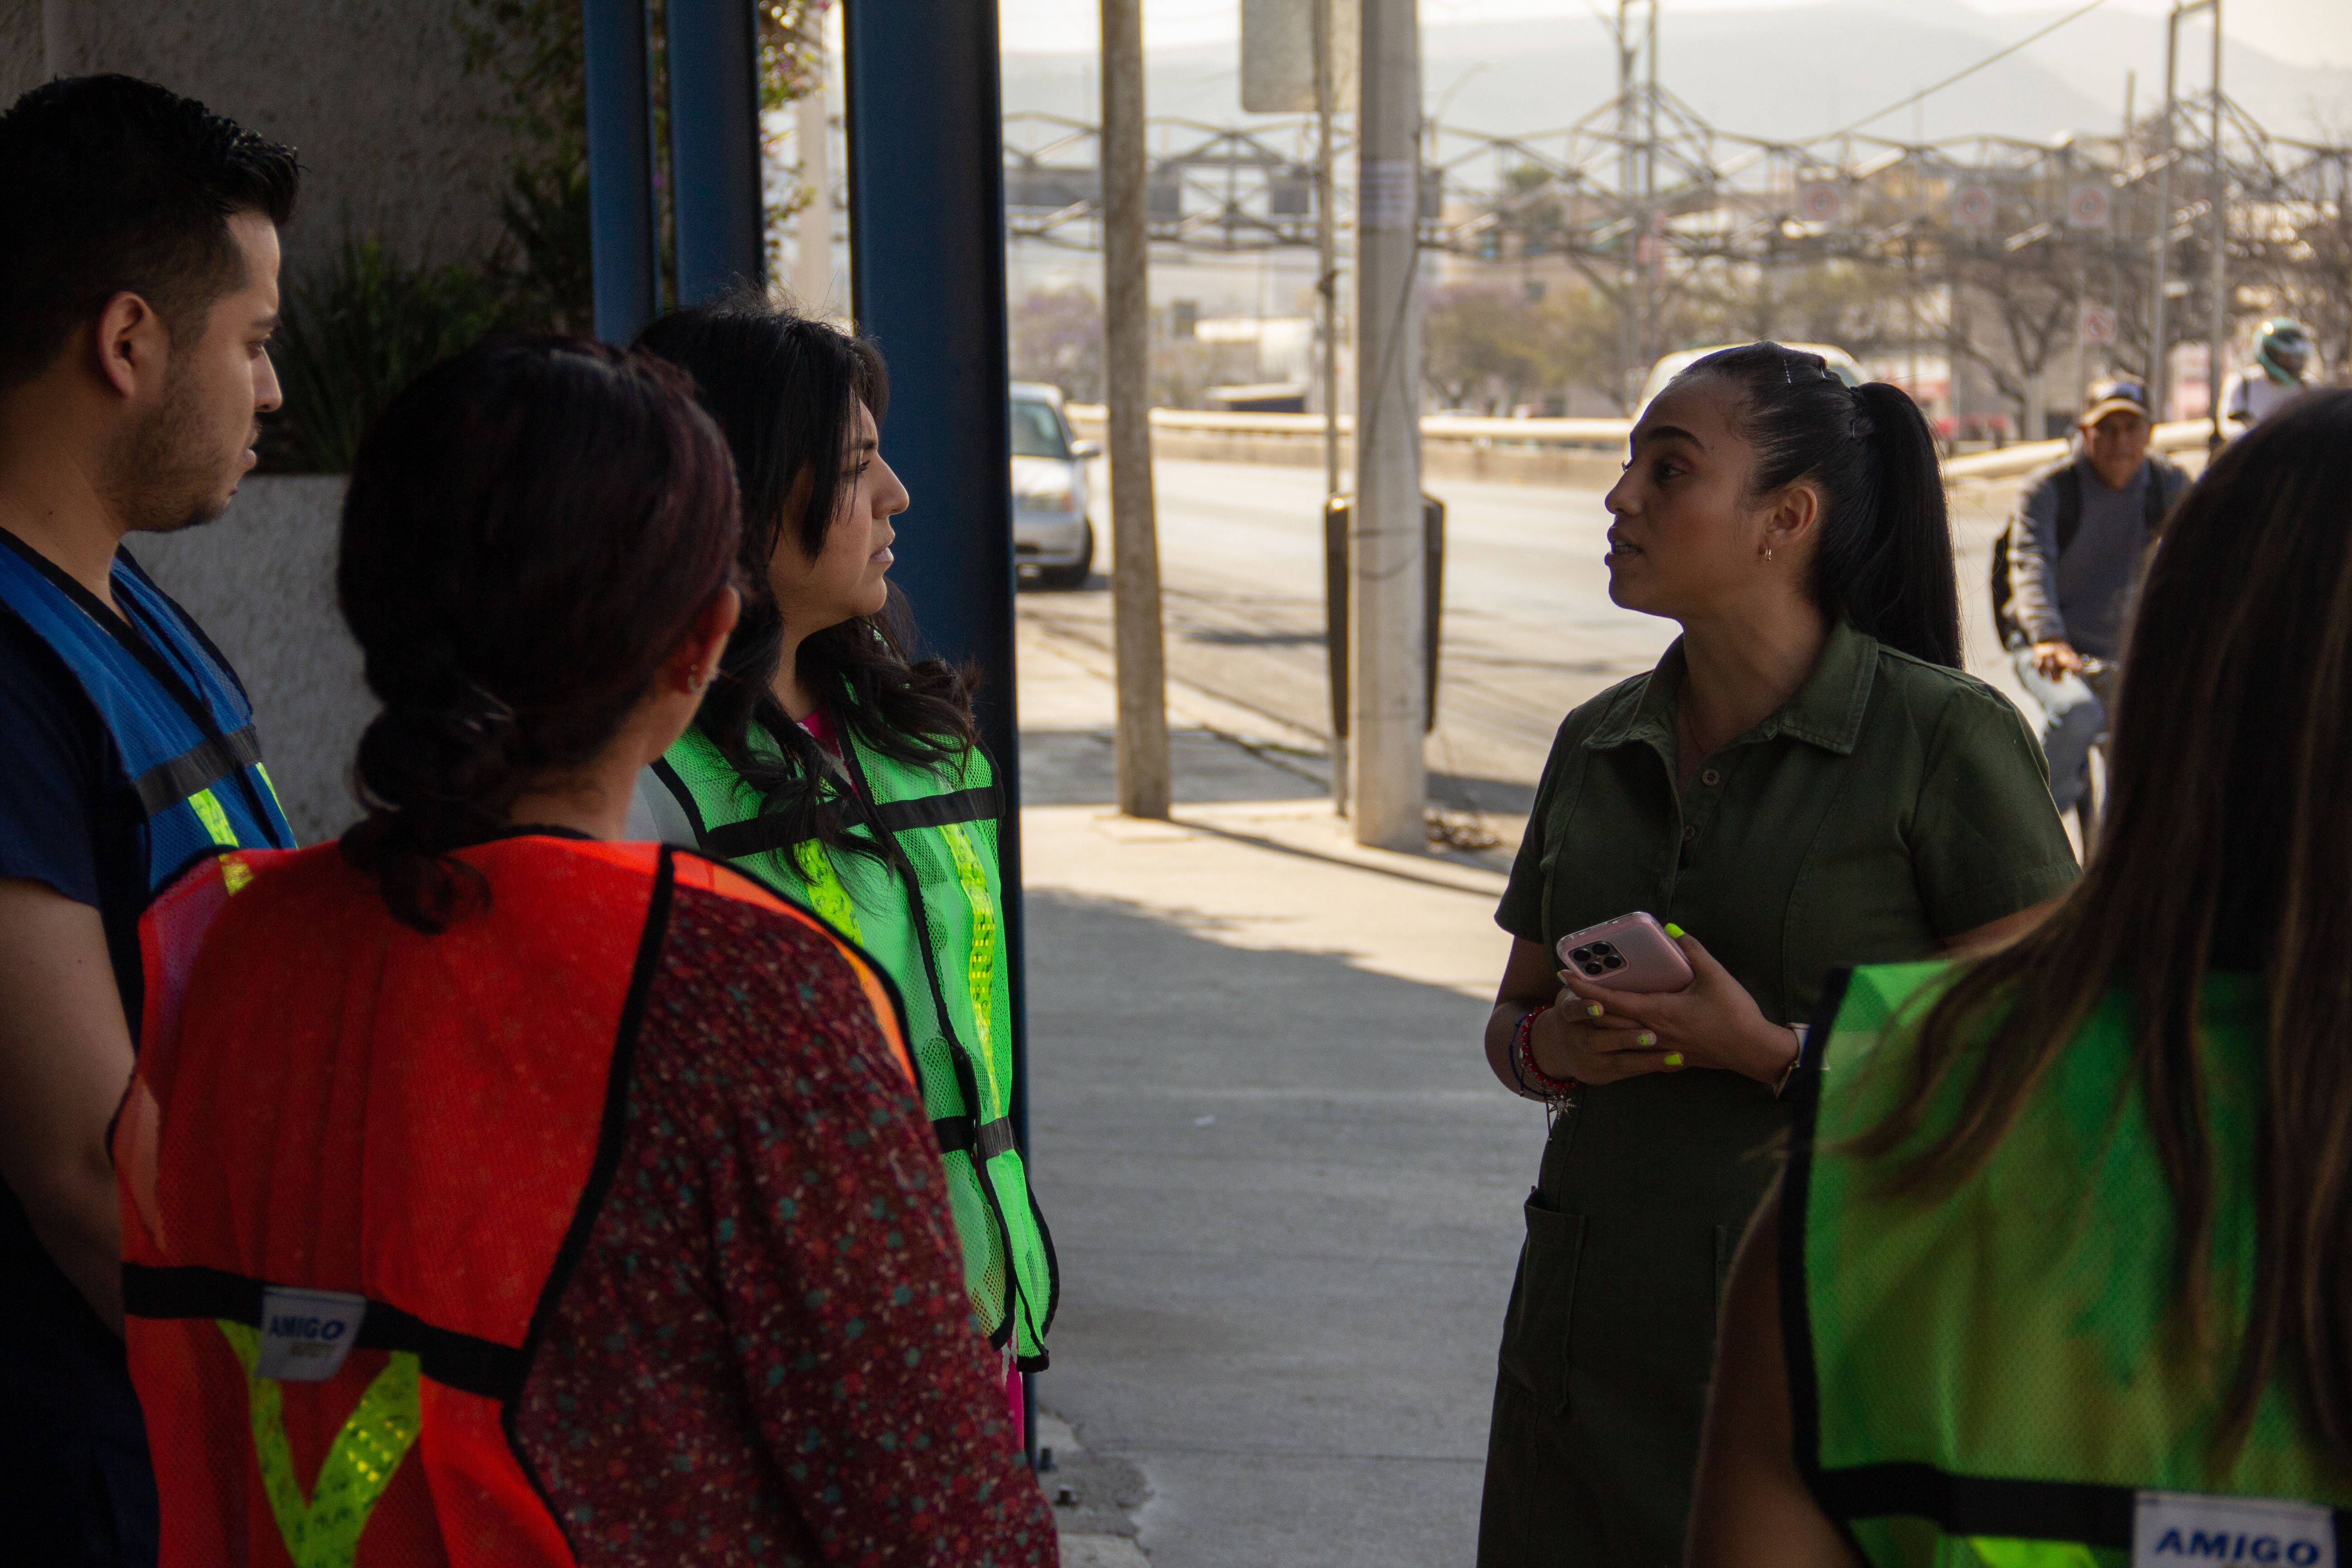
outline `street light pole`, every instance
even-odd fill
[[[1322,343],[1320,376],[1326,480],[1325,517],[1341,492],[1338,309],[1335,118],[1338,84],[1334,55],[1335,5],[1346,0],[1312,0],[1315,91],[1318,122],[1318,287]],[[1335,814],[1346,816],[1349,797],[1349,740],[1336,702],[1329,741],[1330,789]],[[1338,622],[1327,605],[1327,627]],[[1345,574],[1339,574],[1337,586],[1344,594]],[[1334,584],[1327,570],[1327,595]]]
[[[1101,0],[1102,68],[1101,177],[1104,215],[1106,360],[1113,538],[1113,625],[1117,692],[1116,762],[1118,810],[1130,816],[1167,818],[1172,794],[1165,701],[1164,655],[1150,422],[1147,167],[1144,121],[1145,84],[1140,0]]]

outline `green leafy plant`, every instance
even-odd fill
[[[505,294],[496,280],[467,264],[409,266],[370,238],[347,241],[332,263],[288,289],[272,356],[284,395],[283,409],[265,419],[260,461],[266,472],[348,473],[363,431],[395,393],[425,370],[509,322]]]

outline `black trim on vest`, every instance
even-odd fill
[[[1815,1492],[1838,1521],[1900,1515],[1928,1520],[1948,1537],[1985,1536],[2076,1542],[2094,1548],[2127,1551],[2132,1547],[2138,1491],[2131,1487],[1954,1475],[1922,1462],[1891,1462],[1822,1472]]]
[[[709,854],[708,826],[692,792],[666,756],[656,760],[650,766],[657,779],[679,805],[696,836],[698,846],[703,849],[708,858],[723,858]]]
[[[414,1352],[418,1358],[420,1373],[442,1384],[495,1401],[509,1401],[520,1391],[525,1369],[524,1352],[515,1347],[429,1323],[387,1302],[368,1299],[354,1349]],[[127,1262],[122,1266],[125,1312],[150,1320],[225,1319],[260,1329],[267,1281],[206,1267],[188,1266],[160,1268]]]
[[[1818,1495],[1833,1508],[1840,1522],[1849,1519],[1895,1516],[1926,1519],[1948,1537],[1982,1536],[2076,1542],[2091,1548],[2127,1552],[2133,1548],[2139,1489],[2117,1485],[1956,1475],[1922,1462],[1905,1460],[1823,1472]],[[2332,1510],[2336,1537],[2343,1542],[2352,1531],[2352,1510]]]
[[[1777,1260],[1781,1331],[1791,1418],[1793,1458],[1807,1488],[1859,1561],[1868,1561],[1838,1503],[1827,1489],[1820,1463],[1820,1422],[1817,1363],[1811,1331],[1806,1280],[1807,1207],[1825,1056],[1853,974],[1852,965],[1833,970],[1827,977],[1811,1021],[1800,1066],[1785,1093],[1793,1102],[1790,1152],[1781,1181]]]
[[[970,822],[998,821],[1003,814],[1003,795],[999,784],[991,784],[905,801],[873,804],[870,813],[882,826],[894,833]]]
[[[1018,1150],[1012,1121],[1007,1116],[976,1127],[973,1117],[964,1115],[933,1120],[931,1124],[941,1153],[977,1151],[976,1158],[984,1161]]]
[[[792,835],[786,819],[782,814],[762,814],[715,828],[704,829],[698,813],[692,819],[696,824],[700,848],[712,858],[728,861],[772,851],[785,851],[800,841]]]
[[[215,714],[146,633],[142,632],[126,613],[114,610],[69,574],[9,531],[0,527],[0,542],[13,549],[113,638],[142,665],[210,742],[227,740]],[[227,661],[182,607],[162,592],[125,549],[116,552],[141,583],[178,609],[184,626],[215,659],[249,705],[250,700]],[[235,775],[255,822],[274,842],[251,847],[295,848],[292,838],[279,844],[259,794],[240,768]],[[146,778],[158,770],[152,769],[136,781],[144,805]],[[254,763],[259,761],[258,741],[254,737]],[[250,722],[237,733],[252,736]],[[179,758],[160,766],[173,767]],[[162,807],[148,808],[150,817]]]
[[[526,1377],[552,1322],[560,1299],[586,1249],[597,1217],[616,1177],[626,1132],[626,1101],[633,1077],[635,1055],[647,997],[665,947],[674,893],[675,868],[671,847],[659,849],[649,902],[616,1032],[594,1155],[578,1204],[527,1326],[520,1355]],[[520,1400],[510,1399],[501,1408],[499,1424],[514,1459],[576,1558],[579,1550],[543,1481],[531,1463],[516,1429]]]
[[[215,782],[262,760],[255,727],[248,724],[236,731],[205,742],[137,776],[131,783],[147,816],[151,817],[195,795]]]

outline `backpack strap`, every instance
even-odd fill
[[[2147,475],[2144,489],[2143,520],[2146,531],[2151,540],[2159,533],[2168,509],[2166,492],[2174,466],[2152,456],[2147,461]]]
[[[2056,476],[2057,505],[2055,521],[2056,557],[2063,557],[2080,531],[2084,507],[2083,483],[2079,467],[2070,462]],[[2053,572],[2057,568],[2057,558],[2050,563]]]

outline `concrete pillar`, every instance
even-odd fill
[[[812,89],[796,105],[795,135],[803,181],[811,196],[796,218],[796,254],[792,278],[793,293],[809,312],[847,314],[846,310],[835,310],[832,237],[834,216],[830,162],[829,108],[825,63],[821,56],[815,66]]]
[[[1425,846],[1423,527],[1421,514],[1418,396],[1421,375],[1420,313],[1417,283],[1420,76],[1416,0],[1361,0],[1361,69],[1356,296],[1357,395],[1356,489],[1350,526],[1350,764],[1355,836],[1360,843],[1409,851]]]

